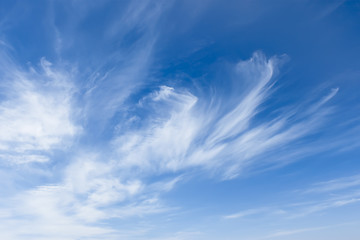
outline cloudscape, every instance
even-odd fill
[[[354,0],[277,1],[157,0],[113,1],[109,0],[23,1],[0,2],[0,239],[9,240],[258,240],[356,240],[360,239],[360,4]]]

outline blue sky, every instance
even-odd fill
[[[1,1],[0,7],[0,238],[12,240],[148,239],[155,240],[253,240],[268,239],[315,240],[359,239],[360,233],[360,94],[360,3],[356,1],[247,1],[217,1],[213,0],[193,1],[115,1]]]

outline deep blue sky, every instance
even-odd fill
[[[0,180],[0,238],[12,240],[45,239],[77,240],[84,239],[231,240],[285,239],[332,240],[342,239],[355,240],[359,239],[360,185],[360,94],[360,1],[341,1],[218,1],[214,0],[192,1],[89,1],[81,0],[55,1],[1,1],[0,6]]]

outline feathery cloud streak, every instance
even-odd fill
[[[316,132],[316,128],[330,111],[324,104],[334,96],[339,89],[333,89],[327,96],[307,107],[306,111],[300,112],[295,111],[281,113],[277,117],[256,123],[255,118],[264,108],[263,106],[273,90],[272,88],[276,82],[276,73],[280,59],[276,57],[268,59],[261,53],[257,51],[251,59],[239,62],[233,68],[234,79],[228,79],[224,84],[234,86],[234,91],[226,95],[218,96],[206,95],[203,100],[186,90],[177,90],[171,87],[163,86],[158,90],[142,98],[137,107],[140,111],[144,109],[148,112],[143,121],[138,115],[128,116],[133,121],[125,132],[120,132],[112,143],[122,168],[134,168],[142,172],[155,172],[159,173],[179,171],[190,167],[200,167],[212,171],[217,170],[226,178],[236,177],[243,170],[263,162],[270,164],[277,159],[265,154],[283,149],[291,143]],[[284,149],[283,156],[295,149]]]
[[[144,111],[145,115],[140,118],[135,115],[128,118],[129,122],[125,132],[119,125],[114,138],[109,141],[109,148],[114,152],[109,155],[109,159],[102,159],[98,156],[82,155],[66,167],[65,173],[58,184],[41,186],[20,194],[15,201],[20,208],[15,207],[11,212],[36,217],[39,221],[48,223],[50,228],[57,227],[61,218],[65,225],[87,228],[89,223],[96,223],[108,219],[162,212],[168,208],[159,202],[158,194],[171,189],[178,180],[174,179],[169,182],[144,182],[144,177],[155,174],[176,173],[192,168],[202,168],[212,173],[219,172],[223,178],[234,178],[248,167],[255,165],[262,161],[264,154],[283,147],[305,136],[314,130],[327,111],[323,105],[334,96],[337,90],[333,90],[330,94],[311,106],[303,113],[283,114],[276,118],[264,121],[260,124],[255,124],[254,119],[269,96],[275,83],[277,64],[280,60],[275,57],[268,59],[258,51],[251,59],[239,63],[233,66],[234,82],[227,83],[237,86],[231,96],[231,101],[227,101],[226,96],[207,96],[214,97],[211,102],[206,98],[201,99],[185,89],[177,90],[173,87],[161,86],[160,89],[141,98],[135,106],[139,112]],[[51,90],[51,96],[35,91],[31,81],[21,76],[21,87],[16,88],[12,104],[16,104],[17,114],[26,113],[25,109],[30,109],[32,113],[39,109],[35,119],[42,128],[28,132],[21,129],[20,124],[28,124],[28,116],[19,119],[19,127],[12,127],[20,132],[9,131],[9,139],[19,135],[19,139],[35,139],[34,142],[26,141],[28,148],[21,151],[49,151],[60,142],[60,137],[73,136],[76,132],[75,124],[70,121],[72,106],[70,101],[74,88],[64,76],[50,69],[50,63],[43,59],[41,64],[44,76],[52,80],[41,85]],[[34,233],[34,229],[25,224],[24,235]],[[29,93],[35,101],[23,100]],[[104,234],[101,229],[89,227],[91,231],[99,231]],[[53,134],[57,134],[56,141],[52,140]],[[45,98],[40,103],[36,98]],[[5,102],[2,106],[7,106],[11,103]],[[66,99],[53,99],[60,96]],[[60,105],[42,105],[51,103]],[[107,234],[110,229],[103,229]],[[43,211],[32,211],[39,208]],[[33,222],[36,226],[41,222]],[[47,123],[55,124],[48,127]],[[158,186],[155,192],[153,186]],[[23,142],[19,140],[20,147]]]
[[[304,79],[310,88],[289,86],[282,88],[291,77],[281,75],[285,55],[269,57],[259,51],[246,60],[256,48],[266,52],[295,54],[295,62],[304,61],[316,73],[317,68],[330,69],[327,65],[313,59],[311,54],[300,56],[289,48],[265,48],[254,39],[254,47],[236,52],[245,45],[235,32],[248,28],[251,33],[269,15],[277,13],[278,9],[252,11],[256,3],[243,2],[239,6],[231,1],[225,5],[211,1],[194,7],[192,3],[171,1],[150,2],[138,1],[125,2],[107,1],[91,3],[85,1],[53,2],[38,12],[47,11],[47,15],[35,13],[41,18],[33,29],[14,24],[16,30],[7,32],[16,47],[0,42],[4,49],[11,49],[11,53],[2,52],[0,56],[0,179],[3,184],[0,190],[0,237],[7,239],[154,239],[168,235],[170,239],[209,239],[217,236],[196,226],[188,227],[196,218],[192,211],[207,204],[193,203],[202,198],[217,205],[198,220],[216,219],[230,225],[239,221],[265,218],[289,223],[350,207],[355,207],[359,200],[358,175],[312,185],[308,190],[296,192],[295,199],[287,199],[280,203],[256,204],[255,199],[245,199],[248,195],[258,199],[267,194],[261,188],[258,193],[252,196],[253,185],[226,191],[233,184],[248,180],[249,175],[264,180],[267,174],[258,174],[310,156],[313,163],[324,161],[324,156],[315,159],[314,154],[325,153],[333,163],[338,155],[348,160],[347,149],[355,149],[359,128],[353,113],[343,117],[343,110],[344,88],[326,85],[324,94],[317,94],[314,76],[295,72],[296,78]],[[297,183],[314,173],[298,179],[294,169],[302,166],[299,171],[312,171],[308,160],[280,170],[291,174]],[[206,196],[191,184],[202,178],[214,192]],[[296,230],[273,235],[281,237],[313,228],[287,225],[283,228]],[[325,21],[346,6],[345,1],[324,18],[315,21]],[[214,211],[231,212],[235,209],[246,209],[220,218]],[[241,6],[247,12],[242,18],[234,10]],[[288,100],[293,91],[304,93],[304,97],[294,94],[291,104]],[[3,29],[11,29],[7,22],[0,19]],[[299,40],[296,49],[309,49]],[[32,59],[26,67],[21,66],[27,59]],[[291,42],[284,38],[272,42]],[[40,47],[39,38],[48,43]],[[185,22],[182,15],[191,12]],[[276,188],[273,194],[275,198],[280,190]],[[25,38],[16,43],[17,39],[25,34]],[[238,43],[231,42],[229,33]],[[269,41],[278,34],[270,34]],[[248,34],[252,39],[259,34]],[[215,179],[221,183],[211,185]],[[273,30],[273,21],[268,27]]]
[[[80,128],[75,122],[75,117],[76,109],[73,108],[72,97],[76,90],[71,79],[71,72],[58,71],[51,68],[51,64],[45,58],[41,59],[39,71],[32,68],[25,70],[17,66],[4,54],[1,58],[2,66],[0,69],[1,80],[0,129],[1,133],[0,140],[0,156],[2,160],[11,164],[17,164],[33,162],[45,162],[49,160],[47,155],[54,149],[62,149],[71,144],[71,138],[79,132]]]

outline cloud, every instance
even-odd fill
[[[313,198],[309,201],[295,202],[288,201],[284,204],[273,204],[262,207],[248,209],[221,217],[224,219],[235,219],[253,217],[257,219],[262,219],[266,217],[281,219],[288,221],[296,219],[309,217],[317,213],[326,213],[334,209],[356,204],[360,202],[360,193],[356,187],[360,184],[357,181],[357,175],[349,177],[336,179],[329,181],[313,184],[316,187],[303,191],[296,191],[297,194],[312,193],[318,194],[317,198]],[[333,193],[329,196],[325,194],[329,192]]]
[[[316,132],[326,116],[331,112],[324,104],[334,97],[339,89],[333,89],[330,94],[308,106],[303,106],[290,112],[284,112],[271,119],[263,119],[262,123],[257,123],[257,117],[264,108],[264,104],[272,92],[276,79],[277,68],[281,60],[275,57],[268,59],[260,52],[256,52],[251,59],[237,63],[233,68],[232,73],[234,79],[229,79],[228,84],[234,89],[225,95],[203,95],[197,96],[183,89],[177,90],[173,87],[163,86],[158,90],[140,99],[136,114],[127,116],[137,121],[118,134],[112,142],[113,147],[116,152],[119,163],[122,167],[136,169],[142,172],[157,172],[161,173],[179,171],[186,169],[199,167],[207,170],[220,172],[225,179],[234,178],[244,171],[255,166],[280,164],[277,155],[294,157],[293,153],[301,149],[301,145],[291,150],[290,144]],[[141,116],[135,115],[140,112],[144,112]],[[282,163],[291,162],[285,159]]]
[[[32,41],[53,39],[50,47],[41,48],[42,42],[37,45],[45,52],[52,47],[57,59],[50,61],[43,57],[35,67],[29,62],[25,68],[4,50],[0,54],[0,151],[2,189],[0,203],[0,238],[5,239],[150,239],[146,232],[163,228],[156,225],[156,214],[160,214],[163,222],[170,211],[173,216],[182,211],[181,206],[171,206],[165,195],[184,182],[201,174],[219,180],[227,180],[258,171],[265,171],[298,160],[307,155],[345,145],[343,136],[337,142],[317,136],[334,109],[329,103],[341,91],[336,87],[316,99],[300,98],[297,104],[273,103],[273,95],[282,90],[278,86],[279,69],[284,56],[267,57],[261,52],[256,52],[248,59],[230,63],[208,66],[218,74],[203,74],[204,84],[200,84],[196,78],[189,81],[164,79],[173,68],[173,62],[183,61],[177,49],[168,55],[174,47],[193,49],[196,38],[189,38],[192,26],[200,29],[202,25],[194,22],[201,15],[208,18],[219,5],[185,3],[138,1],[111,3],[107,1],[89,3],[82,0],[75,0],[68,5],[52,2],[40,25],[30,24],[46,34],[46,39],[29,29],[25,30],[35,35]],[[242,218],[280,215],[285,219],[298,218],[359,202],[359,193],[348,193],[340,196],[293,204],[253,208],[221,217],[230,221]],[[314,184],[307,193],[325,193],[358,187],[358,176]],[[178,224],[168,239],[202,238],[203,233],[196,230],[178,232]],[[207,25],[216,26],[215,22],[224,16],[215,14]],[[0,46],[22,55],[8,44],[0,40]],[[184,46],[171,42],[175,38],[189,40]],[[303,231],[302,229],[275,233],[284,236]],[[174,12],[178,21],[164,24]],[[188,50],[184,49],[187,61],[193,59]],[[205,39],[199,42],[217,42]],[[191,50],[195,55],[204,53]],[[186,20],[182,11],[187,12]],[[21,32],[21,27],[14,30]]]
[[[147,30],[149,34],[157,34],[152,30],[157,24],[159,18],[165,7],[170,4],[164,1],[150,2],[146,2],[137,0],[131,2],[126,8],[122,16],[117,18],[107,29],[105,34],[108,38],[112,38],[115,36],[119,39],[127,39],[124,35],[131,31],[138,31],[143,29]]]
[[[73,102],[74,87],[71,78],[71,73],[56,70],[51,67],[51,63],[43,58],[40,63],[40,70],[36,71],[33,67],[26,71],[13,63],[6,55],[2,54],[0,73],[2,79],[0,87],[1,96],[0,105],[0,129],[1,133],[0,140],[0,158],[9,163],[19,164],[33,162],[44,162],[48,161],[48,155],[54,149],[63,149],[70,144],[72,138],[80,132],[80,127],[76,124],[74,103]]]
[[[305,190],[305,193],[315,193],[332,192],[351,188],[356,187],[360,185],[360,175],[356,175],[352,176],[334,179],[327,181],[316,183],[309,189]]]
[[[316,18],[320,20],[327,17],[333,13],[345,3],[345,0],[338,0],[340,1],[335,1],[326,5],[327,6],[321,6],[321,9],[316,17]]]
[[[334,226],[324,226],[322,227],[306,228],[298,229],[288,230],[284,230],[278,231],[265,237],[261,238],[262,239],[274,238],[284,236],[288,236],[303,233],[305,232],[316,231],[327,229]]]
[[[1,236],[5,239],[55,239],[104,238],[111,239],[115,236],[137,235],[139,231],[127,233],[110,228],[107,221],[165,212],[169,209],[158,196],[161,192],[171,190],[179,180],[177,177],[144,182],[140,175],[128,176],[111,159],[111,154],[105,154],[105,149],[93,149],[95,139],[105,131],[118,111],[124,107],[123,103],[146,79],[148,68],[151,61],[155,38],[149,27],[159,17],[160,5],[156,4],[157,12],[145,10],[136,15],[138,5],[130,3],[127,10],[128,27],[119,29],[123,35],[133,32],[135,28],[141,27],[138,41],[119,48],[109,57],[95,61],[98,65],[89,73],[87,68],[74,62],[66,63],[60,59],[58,64],[52,64],[44,58],[40,59],[39,67],[33,67],[29,62],[27,70],[11,59],[10,54],[2,54],[0,58],[0,75],[2,80],[0,87],[0,121],[2,134],[0,138],[0,158],[14,164],[33,163],[34,170],[24,167],[30,183],[11,193],[0,202],[2,230]],[[61,45],[55,45],[57,53],[60,57],[74,43],[75,38],[68,38],[66,30],[57,26],[53,18],[52,25],[56,33],[56,38],[61,40]],[[13,172],[8,175],[14,182],[18,180]],[[94,153],[80,154],[88,151],[88,143]],[[77,25],[80,21],[77,16],[72,24]],[[107,139],[102,137],[104,145],[108,144]],[[78,67],[86,70],[85,74],[79,71]],[[50,173],[49,175],[39,174],[40,171]],[[46,165],[38,165],[46,162],[52,162]],[[145,12],[149,18],[144,18]],[[115,39],[108,39],[109,43]],[[80,18],[87,14],[82,13]]]
[[[228,94],[196,93],[184,88],[163,85],[151,92],[144,94],[133,104],[119,109],[132,91],[126,90],[117,96],[105,87],[113,82],[109,80],[110,72],[102,76],[96,75],[85,89],[82,115],[75,115],[76,106],[73,97],[77,90],[71,73],[60,71],[45,59],[41,59],[40,70],[30,68],[27,72],[10,64],[12,71],[2,71],[10,79],[3,87],[6,91],[1,105],[2,115],[1,121],[9,124],[1,140],[2,155],[15,163],[46,162],[54,149],[64,149],[71,144],[71,139],[81,131],[76,123],[84,117],[85,123],[81,128],[85,137],[92,137],[92,126],[87,124],[96,115],[105,120],[101,123],[106,127],[116,112],[123,113],[126,121],[113,123],[112,136],[103,139],[103,148],[90,150],[81,143],[77,143],[77,149],[67,161],[55,182],[41,185],[17,193],[11,206],[3,207],[5,211],[3,221],[23,225],[22,229],[16,234],[10,230],[15,227],[8,224],[8,232],[16,240],[32,234],[35,238],[53,238],[56,232],[69,227],[73,232],[62,237],[66,239],[101,235],[110,237],[121,234],[104,223],[113,219],[125,219],[163,213],[174,209],[162,201],[161,194],[172,189],[184,179],[183,172],[194,169],[199,169],[224,179],[234,178],[252,167],[257,168],[266,160],[266,164],[276,164],[279,160],[273,152],[285,156],[295,151],[288,144],[315,132],[328,112],[325,104],[336,95],[336,89],[319,101],[313,103],[302,111],[282,112],[273,118],[256,121],[273,92],[280,59],[276,57],[268,59],[261,52],[256,52],[251,59],[234,64],[227,84],[233,89]],[[226,216],[227,220],[268,212],[263,209],[253,209]],[[106,93],[107,97],[95,105],[91,104]],[[43,225],[46,231],[42,232],[34,225]],[[130,70],[138,69],[138,65],[131,65]],[[111,97],[107,107],[101,107]],[[105,227],[94,227],[103,223]],[[225,87],[215,84],[214,88]],[[157,179],[150,178],[158,175]]]
[[[0,201],[1,211],[0,219],[2,223],[2,234],[5,236],[9,235],[13,239],[74,239],[91,237],[92,238],[112,238],[124,234],[137,235],[133,233],[126,233],[119,229],[110,228],[106,221],[113,219],[127,219],[133,217],[141,217],[153,214],[163,213],[169,210],[157,196],[163,191],[167,191],[179,180],[175,179],[168,181],[154,182],[152,186],[148,186],[139,179],[124,179],[116,174],[117,169],[109,163],[101,162],[94,154],[80,156],[67,166],[61,181],[56,184],[39,186],[35,188],[19,192],[13,197]]]
[[[357,193],[349,194],[339,197],[334,197],[329,199],[317,201],[310,203],[304,203],[304,206],[296,207],[289,212],[293,212],[289,215],[289,218],[293,218],[304,217],[315,213],[322,212],[326,211],[330,209],[341,207],[352,204],[360,202],[359,193],[358,191]]]
[[[259,208],[257,209],[250,209],[243,211],[239,212],[229,215],[224,216],[223,218],[226,219],[234,219],[241,218],[245,217],[262,213],[266,212],[269,210],[266,208]]]
[[[329,232],[328,229],[337,229],[339,232],[339,228],[342,227],[347,226],[356,225],[359,223],[357,222],[347,222],[343,223],[337,224],[322,226],[314,227],[310,227],[300,228],[288,230],[280,230],[268,235],[264,237],[258,238],[259,239],[276,239],[280,237],[287,236],[295,235],[308,232],[316,231],[327,230],[327,232]]]

